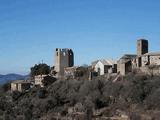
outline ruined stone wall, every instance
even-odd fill
[[[153,65],[151,64],[156,65],[160,65],[160,55],[156,56],[150,56],[150,64]]]
[[[152,65],[160,65],[160,55],[145,55],[147,56],[142,56],[142,67]]]

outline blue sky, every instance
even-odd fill
[[[160,12],[160,0],[0,0],[0,67],[0,74],[13,73],[27,74],[29,71],[31,66],[42,61],[50,65],[54,65],[54,51],[56,47],[61,48],[73,48],[75,55],[75,61],[76,65],[87,64],[97,59],[104,58],[112,58],[117,59],[125,53],[136,53],[136,40],[140,38],[145,38],[149,40],[150,46],[150,51],[160,51]]]

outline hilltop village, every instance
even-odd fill
[[[111,59],[102,59],[93,61],[91,65],[75,66],[74,63],[74,52],[72,49],[64,48],[66,49],[56,48],[54,54],[54,66],[50,67],[46,64],[37,64],[33,67],[31,67],[31,72],[29,80],[17,80],[0,87],[0,119],[11,120],[159,120],[160,112],[160,53],[157,52],[153,53],[149,52],[149,45],[148,40],[141,39],[137,41],[137,54],[124,54],[119,60],[115,61]],[[44,73],[41,71],[45,69]]]
[[[91,80],[95,77],[100,76],[106,76],[111,75],[115,76],[115,82],[120,76],[124,76],[127,74],[131,72],[143,73],[148,74],[159,74],[160,72],[160,52],[156,52],[152,53],[149,52],[149,45],[148,40],[142,39],[139,40],[137,40],[137,54],[126,54],[122,56],[119,60],[115,61],[111,59],[104,59],[93,61],[90,66],[74,66],[74,53],[72,49],[65,48],[65,49],[56,48],[55,53],[55,60],[53,69],[52,69],[50,74],[46,74],[34,76],[34,80],[17,80],[12,82],[11,85],[11,91],[21,91],[21,92],[31,88],[31,86],[38,85],[42,87],[44,86],[42,82],[45,78],[54,79],[52,78],[61,79],[74,79],[78,76],[86,76],[81,78]]]

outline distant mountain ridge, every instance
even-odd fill
[[[3,84],[10,81],[14,80],[25,79],[29,78],[29,75],[23,75],[11,73],[12,74],[8,74],[4,75],[0,74],[0,84]]]

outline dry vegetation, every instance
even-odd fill
[[[7,91],[8,86],[7,84],[1,87],[0,101],[0,115],[7,120],[23,120],[21,119],[28,120],[37,120],[41,119],[54,120],[56,116],[63,118],[68,118],[66,117],[74,118],[73,114],[76,113],[83,114],[83,118],[79,119],[93,119],[93,117],[112,117],[116,116],[125,115],[129,117],[126,119],[135,120],[139,120],[143,119],[152,120],[158,120],[158,116],[160,115],[160,76],[151,76],[130,74],[126,76],[121,80],[114,82],[103,77],[91,81],[85,80],[58,80],[53,83],[42,88],[36,87],[33,88],[29,91],[25,93],[21,93],[17,92],[11,93]],[[74,110],[71,109],[74,108]]]

